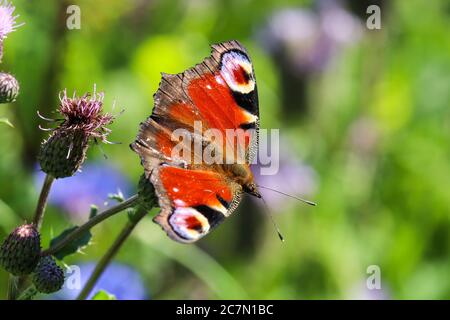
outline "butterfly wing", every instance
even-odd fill
[[[166,232],[170,238],[179,242],[188,243],[194,242],[208,233],[233,212],[239,202],[242,193],[241,186],[235,183],[225,180],[222,174],[213,171],[201,170],[192,170],[165,165],[161,165],[151,174],[151,180],[154,185],[158,197],[160,201],[161,211],[154,219]]]
[[[203,148],[200,153],[192,147],[189,139],[183,139],[183,143],[191,150],[190,154],[182,156],[174,152],[180,142],[172,137],[176,130],[182,129],[194,138],[200,135],[203,147],[219,143],[208,139],[204,132],[210,129],[218,130],[226,139],[216,150],[222,150],[223,163],[237,163],[239,155],[239,150],[243,148],[244,160],[248,164],[252,162],[256,152],[258,140],[259,115],[256,82],[252,65],[246,50],[236,41],[230,41],[212,46],[211,56],[204,59],[200,64],[179,74],[163,74],[159,88],[154,97],[154,108],[152,114],[141,126],[137,139],[131,146],[140,156],[147,176],[155,186],[162,210],[155,219],[165,230],[172,239],[182,242],[193,242],[207,233],[234,210],[242,193],[241,186],[228,179],[220,165],[206,165],[202,156]],[[243,132],[243,141],[227,136],[228,129],[235,131],[239,129]],[[196,128],[197,124],[201,124],[201,133]],[[177,192],[176,197],[172,190],[183,190]],[[195,203],[190,201],[195,198]]]

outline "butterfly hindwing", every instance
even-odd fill
[[[168,235],[173,239],[177,241],[187,243],[196,241],[208,233],[226,218],[234,209],[239,201],[241,193],[240,185],[224,180],[224,176],[219,173],[213,171],[197,170],[193,170],[165,165],[161,165],[152,172],[151,181],[155,186],[162,210],[155,218],[154,221],[161,225]]]

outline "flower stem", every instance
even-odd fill
[[[43,220],[46,206],[49,193],[52,185],[55,179],[52,175],[47,174],[45,177],[38,201],[35,213],[33,220],[33,224],[38,231],[40,230]],[[14,277],[11,276],[9,280],[8,291],[8,300],[15,300],[20,290],[21,284],[25,282],[28,276]]]
[[[141,219],[146,215],[148,211],[140,207],[133,218],[129,220],[116,239],[112,245],[98,263],[95,268],[93,272],[80,293],[77,298],[77,300],[85,300],[88,296],[92,290],[101,275],[114,257],[118,252],[121,247],[132,232]]]
[[[32,300],[34,297],[38,292],[34,285],[31,285],[23,291],[17,299],[18,300]]]
[[[45,250],[40,254],[44,255],[53,255],[62,249],[68,244],[79,237],[85,232],[104,220],[128,208],[132,207],[136,205],[138,200],[138,195],[134,195],[126,200],[98,214],[92,218],[82,225],[77,228],[66,236],[63,240],[59,242],[54,246],[46,250]]]
[[[17,277],[11,274],[9,276],[8,286],[7,299],[8,300],[16,300],[17,293],[18,279]]]
[[[35,213],[33,220],[33,224],[36,228],[39,231],[41,227],[44,216],[45,210],[50,189],[54,180],[54,177],[48,174],[47,174],[44,181],[39,198]]]

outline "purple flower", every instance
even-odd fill
[[[120,190],[125,196],[130,196],[134,189],[127,178],[116,168],[107,162],[89,163],[84,166],[82,171],[67,179],[58,179],[54,184],[50,193],[49,199],[49,203],[61,207],[66,211],[74,218],[86,217],[89,213],[90,205],[94,204],[101,208],[108,199],[108,194],[116,193]],[[45,176],[44,172],[39,172],[35,177],[36,186],[40,189]],[[109,201],[109,204],[114,204],[114,201]]]
[[[141,275],[133,268],[131,266],[115,262],[113,262],[108,266],[99,279],[88,297],[90,299],[100,290],[104,290],[113,295],[119,300],[144,300],[150,298],[147,288],[144,285]],[[76,298],[92,273],[96,264],[93,262],[79,264],[79,273],[75,272],[71,272],[66,275],[66,283],[61,291],[57,293],[53,296],[54,299],[67,300],[72,300]],[[76,287],[77,281],[71,281],[70,277],[76,277],[81,275],[81,281],[77,284],[81,285]]]
[[[112,115],[107,113],[103,114],[103,106],[104,94],[103,92],[97,93],[95,84],[93,94],[87,93],[80,97],[76,97],[75,92],[72,98],[68,97],[66,89],[60,93],[60,105],[58,111],[64,119],[60,127],[64,130],[81,130],[86,135],[93,138],[97,138],[106,143],[106,137],[111,131],[105,126],[112,123],[114,119]]]
[[[78,171],[85,160],[90,141],[99,139],[102,142],[109,143],[106,138],[111,131],[106,126],[114,120],[113,116],[107,113],[102,112],[104,94],[96,92],[95,84],[93,94],[87,93],[80,97],[76,97],[75,92],[72,98],[68,97],[66,90],[60,93],[60,104],[57,111],[63,118],[54,120],[46,118],[37,113],[44,120],[58,123],[57,127],[53,129],[41,129],[52,132],[46,141],[42,142],[38,158],[42,171],[56,178],[63,178],[71,176]]]
[[[16,25],[16,19],[19,15],[13,16],[13,13],[15,9],[15,8],[11,3],[6,0],[0,0],[0,41],[4,40],[7,36],[10,33],[14,31],[19,27],[23,25],[23,23],[18,25],[17,23]]]
[[[324,35],[332,40],[335,45],[348,45],[356,42],[361,38],[363,29],[359,20],[351,13],[347,10],[337,1],[324,0],[319,2],[319,14],[321,29]]]
[[[362,32],[360,22],[350,13],[344,9],[337,3],[330,1],[320,1],[317,12],[311,10],[298,8],[284,9],[277,12],[272,16],[267,24],[261,31],[259,35],[260,41],[267,51],[285,63],[287,68],[302,74],[319,72],[324,70],[335,55],[339,46],[349,44],[358,40]]]

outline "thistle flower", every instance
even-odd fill
[[[13,16],[15,8],[12,4],[5,0],[0,0],[0,62],[2,61],[3,55],[3,41],[7,36],[10,33],[14,31],[19,27],[24,24],[16,24],[16,19],[19,15]]]
[[[40,237],[39,233],[33,225],[29,224],[25,224],[16,228],[4,241],[0,248],[0,265],[7,271],[17,276],[26,275],[32,272],[36,266],[39,260],[41,248],[40,245]]]
[[[107,136],[111,130],[105,127],[115,119],[112,115],[102,113],[104,93],[96,93],[96,89],[94,85],[94,94],[87,93],[81,97],[74,96],[69,99],[65,89],[60,95],[60,105],[58,111],[63,117],[63,119],[55,120],[45,118],[40,116],[43,120],[60,122],[59,126],[55,128],[49,138],[43,143],[38,157],[42,170],[56,178],[61,178],[71,176],[78,170],[86,158],[86,153],[90,141],[93,140],[108,143]]]
[[[65,279],[64,275],[64,271],[56,263],[53,257],[49,256],[43,256],[40,260],[32,276],[32,281],[37,290],[40,292],[49,294],[58,291],[62,288]]]
[[[8,34],[14,31],[19,27],[23,25],[23,23],[21,24],[16,24],[16,18],[20,16],[19,15],[13,16],[13,11],[14,13],[15,8],[12,4],[6,0],[0,0],[0,41],[2,41],[6,38]]]
[[[0,104],[5,103],[9,103],[14,102],[17,97],[19,93],[19,88],[20,90],[19,84],[15,77],[7,73],[0,73]]]

